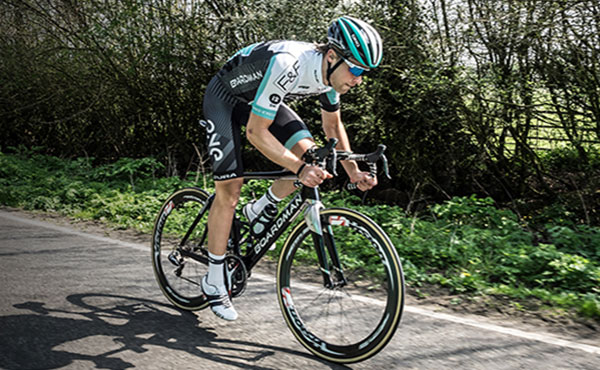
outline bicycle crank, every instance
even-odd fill
[[[246,288],[248,275],[247,270],[244,263],[238,256],[234,255],[227,255],[225,259],[226,276],[228,284],[230,288],[231,292],[231,297],[237,297],[243,294]]]

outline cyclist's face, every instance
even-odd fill
[[[359,85],[362,81],[362,76],[355,76],[350,70],[350,66],[348,63],[342,62],[333,72],[330,77],[330,81],[332,86],[338,93],[343,94],[349,91],[353,87]],[[336,64],[341,59],[333,50],[329,50],[326,56],[330,62],[332,66]],[[352,63],[358,64],[354,61],[350,60],[351,64]]]

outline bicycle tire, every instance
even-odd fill
[[[184,246],[187,256],[177,255],[177,259],[180,265],[176,265],[169,259],[169,255],[178,248],[180,242],[208,200],[209,194],[200,188],[184,188],[173,193],[163,204],[156,219],[153,231],[152,246],[152,258],[154,274],[163,293],[171,303],[184,310],[192,311],[206,308],[208,303],[200,288],[201,280],[208,269],[208,265],[190,257],[191,255],[207,256],[206,241],[200,246],[198,240],[203,236],[208,215],[207,211],[191,233]]]
[[[345,287],[325,288],[313,242],[313,235],[304,219],[292,231],[282,247],[277,270],[277,293],[280,307],[287,325],[301,344],[318,357],[337,363],[351,363],[366,360],[380,351],[391,339],[401,320],[404,303],[404,279],[401,264],[395,248],[386,234],[374,221],[359,212],[342,208],[321,209],[320,215],[324,236],[332,235],[347,283]],[[346,252],[351,248],[360,254],[354,259]],[[344,307],[346,303],[352,305]]]

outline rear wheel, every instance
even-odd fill
[[[207,307],[208,303],[202,292],[200,284],[202,278],[208,270],[208,265],[206,242],[206,224],[209,210],[205,206],[209,200],[209,195],[204,190],[197,188],[185,188],[174,193],[164,203],[155,222],[152,243],[152,259],[155,276],[160,287],[165,296],[175,305],[186,310],[198,310]],[[187,233],[188,237],[183,244],[181,243]]]
[[[287,324],[301,344],[318,356],[332,362],[347,363],[362,361],[376,354],[388,343],[400,322],[404,301],[404,284],[402,270],[398,256],[392,243],[382,229],[366,216],[348,209],[327,209],[321,211],[323,238],[311,231],[305,221],[297,225],[285,242],[279,259],[277,277],[277,292],[281,309]],[[320,245],[325,253],[327,264],[324,269],[319,263],[318,252]],[[323,269],[330,279],[326,280],[323,275]]]

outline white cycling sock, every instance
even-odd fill
[[[208,271],[207,282],[212,285],[219,286],[225,286],[224,277],[224,261],[225,255],[221,255],[221,256],[213,254],[209,252],[209,266]]]
[[[281,201],[282,199],[279,198],[274,195],[272,191],[272,186],[271,186],[266,193],[253,204],[252,209],[256,214],[258,214],[265,208],[267,204],[271,204],[275,205]]]

